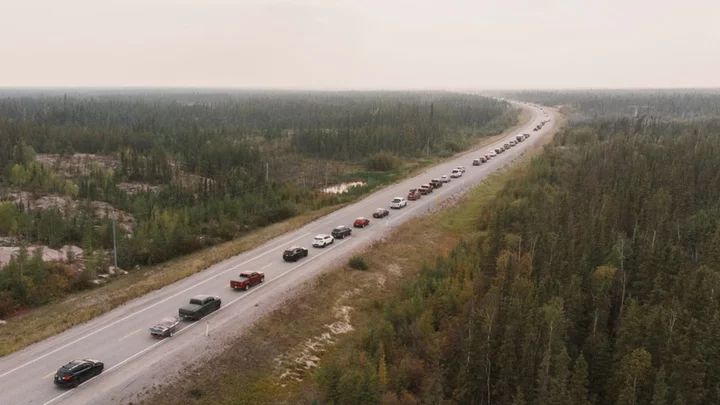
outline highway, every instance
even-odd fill
[[[129,404],[131,398],[180,370],[185,362],[198,360],[213,347],[221,345],[221,337],[236,334],[270,309],[281,305],[295,287],[315,277],[323,271],[345,260],[355,252],[388,235],[395,226],[425,213],[440,201],[479,183],[490,174],[509,163],[554,126],[556,120],[549,108],[512,102],[532,112],[532,120],[502,140],[429,169],[424,173],[380,190],[357,202],[293,231],[278,237],[252,250],[226,260],[190,277],[134,300],[93,320],[0,359],[0,405],[45,404]],[[177,309],[198,293],[221,296],[223,308],[198,322],[181,322],[179,331],[172,338],[157,340],[149,336],[148,328],[166,316],[177,314]],[[53,386],[53,375],[59,367],[71,360],[81,358],[93,358],[105,362],[105,372],[71,391]],[[388,219],[372,219],[372,212],[379,207],[387,207],[395,196],[406,197],[408,190],[450,173],[458,165],[466,166],[466,174],[416,201],[408,201],[408,206],[399,210],[391,210]],[[315,235],[329,232],[336,226],[342,224],[350,226],[357,216],[370,217],[371,225],[363,229],[354,229],[351,237],[337,240],[327,248],[312,248],[311,241]],[[229,280],[244,270],[259,270],[265,272],[265,282],[246,291],[234,291],[229,286]],[[530,133],[531,137],[480,166],[472,166],[473,159],[491,151],[522,133]],[[309,248],[309,256],[294,263],[282,261],[282,252],[293,244]],[[535,133],[533,128],[545,119],[551,121]]]

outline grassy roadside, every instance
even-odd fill
[[[27,311],[7,320],[6,324],[0,326],[0,357],[8,355],[29,345],[55,335],[74,326],[88,321],[129,301],[182,279],[205,269],[214,264],[256,247],[278,236],[301,227],[350,203],[348,202],[301,214],[290,219],[252,232],[240,238],[150,267],[144,268],[121,277],[108,284],[93,290],[73,294],[57,302]],[[499,135],[481,139],[472,149],[492,143],[518,128],[530,119],[530,113],[523,109],[517,124]],[[411,177],[431,166],[453,158],[436,158],[419,161],[404,171],[402,177]],[[354,200],[362,198],[374,189],[356,196]]]
[[[439,212],[421,217],[397,227],[387,239],[391,243],[376,243],[361,254],[369,266],[367,271],[353,270],[346,266],[332,269],[308,284],[283,307],[260,319],[242,338],[228,344],[223,354],[205,363],[189,367],[179,379],[164,386],[151,388],[140,403],[158,405],[172,405],[176,403],[199,405],[216,405],[310,403],[317,397],[312,384],[312,372],[324,356],[331,356],[352,346],[378,317],[383,303],[399,292],[409,279],[415,278],[423,263],[432,263],[438,255],[446,254],[461,238],[475,238],[475,221],[491,199],[500,191],[508,180],[521,176],[531,159],[542,151],[542,147],[553,139],[548,135],[518,160],[515,165],[500,170],[466,195],[454,201],[446,201],[447,208]]]

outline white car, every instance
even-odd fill
[[[462,172],[463,174],[466,170],[464,166],[458,166],[457,169],[458,170]]]
[[[491,151],[489,155],[492,158],[497,156],[496,152],[495,151]]]
[[[451,173],[450,177],[453,178],[458,178],[462,176],[462,172],[460,170],[456,169],[454,169]]]
[[[441,180],[443,183],[447,183],[451,181],[451,179],[446,175],[442,175],[441,178]]]
[[[321,248],[331,244],[334,242],[334,238],[330,235],[324,234],[320,234],[313,238],[312,245],[314,247],[319,247]]]
[[[396,197],[391,201],[390,206],[390,208],[394,208],[399,209],[405,207],[407,204],[407,200],[404,198],[400,197]]]

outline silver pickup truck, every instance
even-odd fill
[[[150,328],[150,332],[151,336],[155,337],[160,339],[173,336],[180,321],[180,318],[175,316],[171,316],[164,318]]]

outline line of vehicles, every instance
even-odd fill
[[[173,336],[182,320],[197,321],[221,308],[221,297],[204,294],[200,294],[191,298],[187,304],[179,308],[177,316],[167,316],[149,328],[150,336],[157,339],[169,338]],[[104,368],[104,364],[96,359],[89,359],[74,360],[61,367],[54,376],[54,383],[59,386],[73,388],[86,381],[100,374]],[[401,209],[406,207],[409,201],[415,201],[441,187],[455,178],[460,178],[466,171],[465,166],[457,166],[450,174],[435,178],[417,188],[410,189],[407,198],[399,197],[394,197],[389,204],[389,209]],[[353,228],[345,225],[338,225],[328,234],[319,234],[312,239],[312,246],[316,248],[324,248],[333,244],[335,239],[343,239],[352,235]],[[252,287],[265,281],[265,274],[260,271],[242,271],[237,278],[230,279],[230,287],[235,290],[248,290]],[[487,162],[494,157],[510,149],[530,137],[530,133],[525,133],[473,160],[471,165],[478,166]],[[309,256],[309,250],[301,246],[293,246],[285,249],[282,255],[284,262],[294,262]],[[364,228],[370,225],[370,220],[365,217],[357,217],[351,226],[354,228]],[[372,215],[373,219],[381,219],[390,216],[390,210],[383,208],[377,208]],[[547,121],[546,119],[533,130],[538,131]]]

